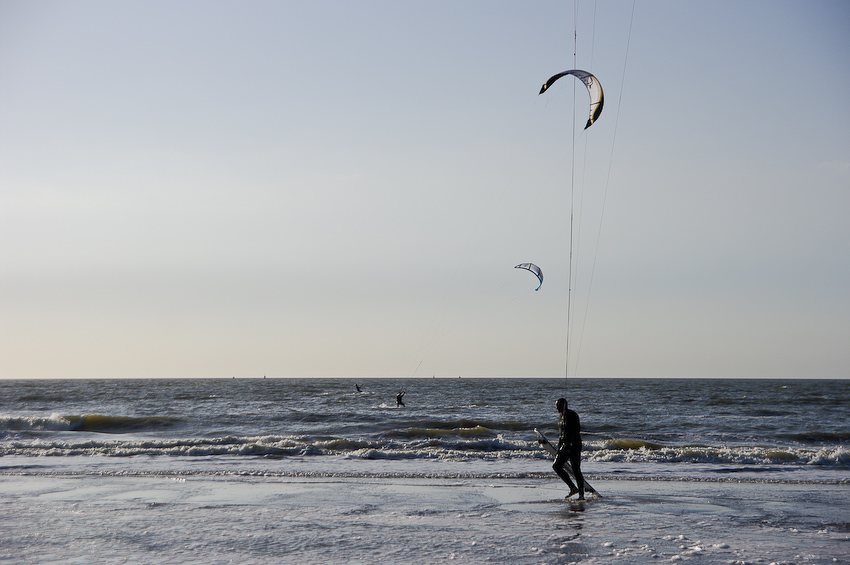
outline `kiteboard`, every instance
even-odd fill
[[[539,444],[551,455],[555,457],[558,451],[536,427],[534,430],[537,436]],[[594,494],[600,498],[602,496],[584,479],[584,489],[586,492]],[[567,472],[573,481],[577,482],[572,468],[568,462],[564,462],[563,467]]]

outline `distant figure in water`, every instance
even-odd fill
[[[405,406],[405,405],[402,399],[405,394],[405,390],[401,390],[396,396],[397,406]]]
[[[580,434],[580,421],[577,413],[568,409],[567,399],[559,398],[556,402],[556,407],[560,414],[559,423],[559,441],[555,460],[552,468],[570,488],[567,498],[577,493],[579,494],[578,500],[584,500],[584,481],[580,466],[582,445]],[[570,464],[578,486],[573,483],[563,465],[568,460]]]
[[[357,392],[362,392],[359,386],[360,385],[356,383],[355,385]]]

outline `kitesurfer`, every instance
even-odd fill
[[[580,434],[580,421],[577,413],[569,409],[565,398],[559,398],[556,402],[556,408],[560,414],[559,423],[559,440],[556,457],[552,468],[570,488],[570,492],[566,497],[568,498],[577,493],[579,494],[578,500],[585,500],[583,475],[580,468],[582,444]],[[568,460],[570,464],[578,486],[576,486],[563,466]]]
[[[397,394],[396,399],[397,403],[397,407],[400,406],[404,407],[405,405],[402,399],[405,394],[405,393],[404,389]]]
[[[359,384],[355,383],[355,386],[358,393],[363,391],[361,389],[361,387],[360,389]]]

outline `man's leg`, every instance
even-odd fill
[[[581,451],[578,451],[570,457],[570,463],[578,485],[579,500],[583,500],[585,498],[584,491],[584,482],[583,475],[581,471]]]
[[[557,453],[556,458],[553,464],[553,469],[558,475],[570,488],[570,492],[567,497],[571,496],[577,492],[581,492],[576,487],[566,470],[563,468],[563,464],[569,459],[569,450],[563,449]]]

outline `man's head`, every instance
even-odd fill
[[[559,398],[556,402],[556,408],[559,412],[563,413],[567,408],[567,400],[564,398]]]

